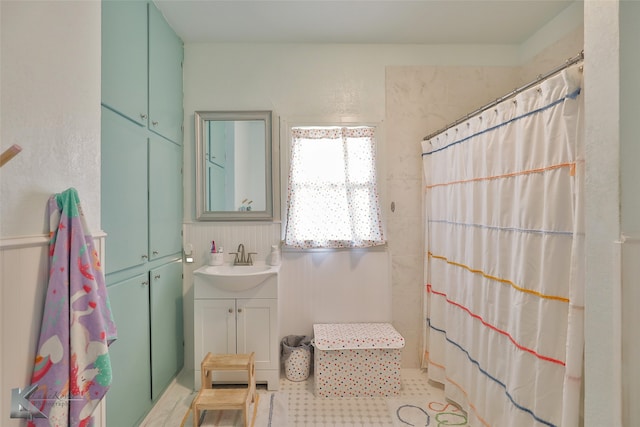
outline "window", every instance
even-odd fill
[[[292,127],[291,132],[291,148],[285,240],[285,245],[300,248],[360,248],[385,244],[381,220],[381,213],[376,181],[374,128],[365,126],[352,127]]]

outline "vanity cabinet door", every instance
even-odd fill
[[[150,301],[151,335],[151,371],[152,399],[156,400],[183,366],[184,352],[183,327],[182,260],[177,260],[150,271]]]
[[[146,127],[148,121],[147,46],[147,4],[143,1],[103,0],[102,8],[102,104],[119,112],[130,119]]]
[[[150,259],[156,259],[181,252],[182,238],[183,201],[182,160],[182,147],[161,137],[151,136],[149,144],[149,241]]]
[[[277,299],[219,299],[194,299],[194,360],[195,372],[194,381],[196,390],[200,388],[200,366],[201,362],[208,352],[227,354],[246,353],[255,352],[256,377],[258,381],[267,380],[270,391],[276,389],[279,376],[279,340],[277,334]],[[246,377],[222,374],[218,379],[236,381],[246,381]]]
[[[182,77],[183,43],[167,23],[160,12],[153,3],[149,1],[149,129],[178,144],[182,144],[183,134],[182,130],[183,116],[183,84]]]
[[[199,371],[201,362],[208,352],[227,354],[232,354],[236,353],[236,310],[235,299],[196,299],[194,302],[194,346],[195,368]]]
[[[255,352],[255,360],[256,370],[269,369],[277,369],[279,362],[279,341],[277,335],[277,299],[237,299],[237,349],[236,353],[246,353]]]
[[[106,274],[146,263],[148,258],[147,165],[147,139],[143,129],[103,106],[102,110],[101,149],[101,212],[102,226],[107,235],[105,256]]]
[[[150,374],[149,363],[150,358],[149,307],[149,295],[148,274],[142,274],[109,286],[107,290],[110,302],[111,309],[117,328],[117,339],[109,346],[109,352],[113,375],[112,385],[106,397],[107,425],[111,427],[131,427],[138,424],[151,406]]]

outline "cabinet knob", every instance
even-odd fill
[[[158,255],[159,253],[159,252],[154,250],[152,253],[154,254],[152,255]]]
[[[149,282],[147,281],[144,281],[140,283],[142,284],[140,285],[147,286],[149,285]]]
[[[240,308],[236,311],[238,311],[238,313],[242,313],[242,309]]]
[[[161,276],[159,275],[155,275],[154,278],[154,279],[158,280],[156,279],[160,279]]]
[[[229,313],[233,313],[233,309],[231,308],[229,308],[228,311]]]
[[[147,115],[143,113],[140,113],[140,117],[142,120],[146,120],[147,119]]]
[[[158,124],[158,121],[152,121],[152,125],[155,126],[159,125]]]
[[[148,255],[144,254],[142,256],[141,254],[141,259],[145,260],[143,259],[148,259]]]

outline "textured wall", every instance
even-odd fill
[[[99,2],[72,1],[2,1],[0,80],[1,84],[0,145],[2,151],[14,144],[20,145],[24,150],[0,170],[0,192],[2,199],[0,206],[0,238],[45,234],[44,210],[49,196],[71,187],[77,187],[91,230],[100,230],[100,142],[101,10]]]
[[[407,340],[407,346],[403,354],[403,365],[413,367],[419,366],[423,325],[422,297],[424,292],[423,268],[424,258],[424,222],[422,212],[422,165],[420,141],[428,134],[439,129],[490,100],[503,94],[518,85],[518,67],[414,67],[388,67],[386,83],[386,113],[387,119],[386,128],[388,145],[387,156],[388,173],[387,178],[389,198],[395,205],[395,212],[388,211],[389,240],[392,257],[393,308],[394,323]]]

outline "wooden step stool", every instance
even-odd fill
[[[198,427],[202,410],[243,410],[244,427],[249,425],[249,405],[255,401],[256,394],[255,377],[255,353],[245,354],[213,354],[209,352],[201,363],[201,388],[193,403],[193,427]],[[213,388],[213,375],[214,371],[247,371],[247,378],[248,382],[246,388]]]

